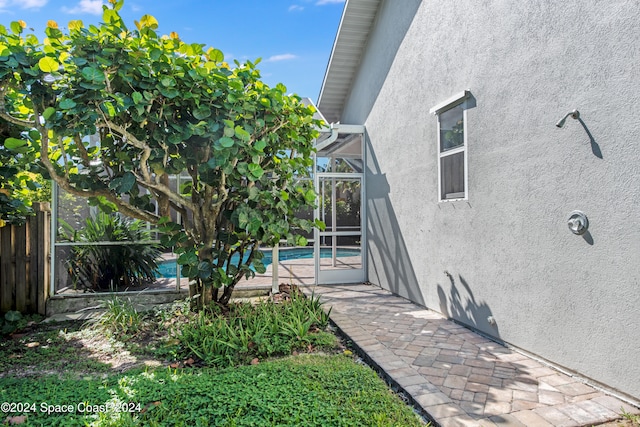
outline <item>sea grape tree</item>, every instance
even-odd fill
[[[40,161],[53,180],[66,192],[88,198],[93,204],[156,224],[165,232],[164,244],[176,247],[183,274],[195,283],[194,294],[226,304],[239,280],[265,270],[259,245],[272,245],[285,238],[295,244],[307,244],[300,232],[322,224],[299,218],[294,213],[314,205],[316,195],[308,178],[312,164],[313,141],[320,123],[313,118],[314,108],[303,103],[298,96],[286,95],[284,86],[269,87],[262,80],[254,62],[228,64],[219,50],[181,41],[178,35],[159,36],[157,19],[147,14],[128,29],[119,13],[124,0],[113,0],[103,10],[103,24],[86,26],[80,21],[71,21],[63,32],[54,21],[49,22],[42,40],[32,33],[26,34],[26,22],[13,21],[8,29],[0,25],[0,118],[24,130],[10,145],[15,150],[37,149]],[[183,176],[183,185],[176,189],[168,184],[170,175]],[[177,212],[183,221],[172,221]]]
[[[25,146],[21,139],[21,128],[0,119],[0,227],[10,224],[19,225],[23,224],[27,217],[34,214],[31,206],[33,201],[49,201],[51,196],[49,181],[45,180],[41,174],[43,171],[37,161],[39,153],[29,146]]]

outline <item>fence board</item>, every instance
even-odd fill
[[[0,311],[5,312],[9,311],[13,308],[14,292],[14,283],[15,279],[14,268],[12,257],[12,226],[6,226],[1,228],[0,229],[0,251],[1,255],[0,264]]]
[[[34,203],[34,210],[37,216],[29,217],[26,225],[20,226],[8,226],[0,227],[0,314],[12,310],[17,310],[24,313],[46,313],[46,304],[49,295],[50,235],[49,203]]]
[[[37,221],[28,221],[29,237],[27,251],[27,255],[29,264],[28,273],[29,282],[28,295],[28,311],[32,313],[38,313],[38,300],[37,285],[39,277],[39,272],[37,266],[39,247],[42,243],[38,238],[38,230]]]
[[[17,227],[13,227],[13,240],[15,267],[15,310],[22,312],[26,312],[27,304],[27,289],[28,285],[27,280],[27,265],[26,250],[27,232],[28,228],[24,225]]]

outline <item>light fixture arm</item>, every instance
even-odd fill
[[[576,120],[580,118],[580,114],[578,110],[574,108],[574,110],[568,113],[560,120],[556,123],[557,128],[561,128],[563,127],[565,123],[567,118],[570,117]]]

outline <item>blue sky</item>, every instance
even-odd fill
[[[166,35],[175,30],[184,42],[200,43],[222,50],[230,63],[234,58],[240,61],[262,59],[258,67],[265,82],[272,86],[278,83],[284,83],[290,93],[317,100],[344,4],[344,0],[126,0],[120,12],[129,28],[134,28],[133,21],[145,14],[153,15],[160,22],[159,32]],[[70,20],[81,19],[85,25],[100,23],[102,13],[102,4],[107,0],[0,0],[0,23],[7,26],[13,21],[23,19],[41,40],[47,20],[55,20],[62,29]]]

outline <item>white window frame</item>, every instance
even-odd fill
[[[438,184],[438,202],[450,202],[455,201],[468,200],[468,139],[467,116],[467,101],[470,95],[470,91],[465,90],[432,107],[428,113],[436,115],[438,120],[437,131],[437,141],[436,141]],[[440,131],[440,114],[460,105],[462,105],[463,111],[463,144],[459,147],[443,152],[441,150]],[[442,158],[450,156],[459,153],[463,153],[464,171],[464,193],[456,193],[456,197],[450,198],[443,198],[442,189],[442,172],[441,170]]]

